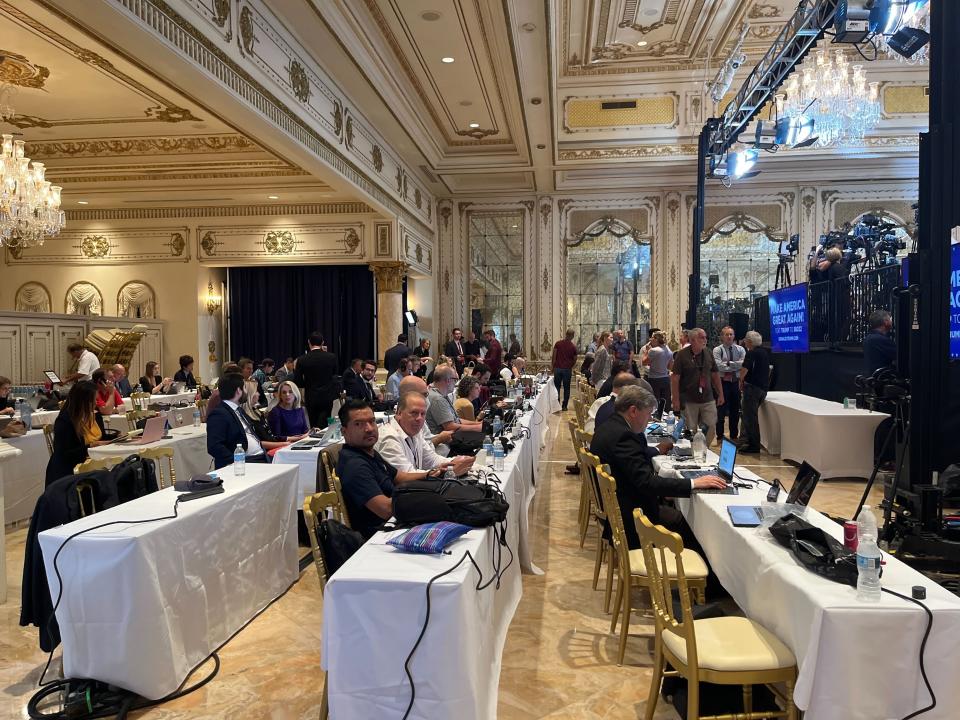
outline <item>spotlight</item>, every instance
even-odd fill
[[[775,122],[765,121],[758,121],[757,126],[755,147],[764,150],[774,150],[784,146],[792,148],[806,147],[816,142],[818,138],[814,134],[815,121],[811,118],[801,115],[793,117],[783,117]]]
[[[870,32],[891,36],[915,21],[920,10],[927,4],[927,0],[874,0],[869,15]]]
[[[734,178],[741,178],[748,175],[758,159],[759,154],[756,149],[745,149],[745,150],[729,153],[727,157],[727,165],[730,176]]]

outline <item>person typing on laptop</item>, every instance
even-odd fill
[[[689,497],[693,489],[713,488],[722,489],[727,486],[720,478],[709,476],[692,480],[660,477],[653,466],[648,452],[644,432],[658,402],[653,394],[641,387],[627,386],[621,391],[615,402],[613,416],[597,428],[590,449],[604,463],[608,464],[617,483],[617,496],[624,522],[624,527],[629,547],[635,549],[641,547],[632,516],[633,508],[640,508],[653,522],[680,531],[684,521],[676,509],[661,504],[661,499],[667,497]]]

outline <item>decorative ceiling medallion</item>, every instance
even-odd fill
[[[99,235],[95,236],[88,236],[83,239],[78,247],[84,257],[94,259],[108,257],[112,246],[106,237]]]
[[[382,152],[380,146],[374,145],[372,149],[372,161],[375,169],[378,173],[383,171],[383,159]]]
[[[27,88],[41,89],[49,76],[49,69],[45,67],[32,63],[24,56],[0,48],[0,82]]]
[[[292,59],[286,69],[288,73],[290,84],[294,94],[300,101],[306,103],[309,99],[311,92],[310,83],[305,70],[301,63],[297,59]]]
[[[303,241],[298,241],[290,231],[271,231],[266,234],[262,243],[265,250],[272,255],[288,255],[292,253],[298,244]]]
[[[239,27],[241,46],[244,51],[248,54],[252,54],[256,40],[254,30],[252,12],[249,6],[244,6],[241,10],[239,18]]]
[[[499,131],[495,129],[472,128],[468,130],[457,130],[456,133],[459,136],[470,137],[479,141],[486,137],[497,134]]]

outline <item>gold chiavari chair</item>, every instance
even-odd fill
[[[335,493],[338,499],[339,509],[339,515],[336,519],[343,523],[346,527],[352,527],[350,521],[343,495],[341,481],[335,469],[331,465],[329,468],[325,467],[331,490]],[[329,466],[329,459],[327,463]]]
[[[617,590],[614,602],[611,623],[611,633],[615,632],[619,617],[621,626],[617,665],[622,665],[626,647],[632,606],[631,590],[635,587],[648,588],[648,569],[641,549],[629,549],[626,539],[621,511],[616,494],[616,481],[605,466],[597,472],[598,481],[611,530],[613,550],[612,563],[616,565]],[[702,604],[704,598],[708,568],[702,557],[693,550],[683,549],[683,559],[687,574],[685,581],[688,586],[694,589]],[[670,580],[676,577],[677,563],[670,563],[663,569]]]
[[[139,456],[144,459],[148,459],[154,461],[159,489],[174,485],[176,481],[176,476],[174,462],[174,449],[171,447],[158,447],[154,448],[146,448],[139,451]],[[166,465],[166,472],[163,470]],[[166,462],[162,462],[165,458]]]
[[[146,410],[150,402],[151,394],[146,392],[132,392],[130,395],[132,410]]]
[[[201,422],[206,422],[207,414],[207,408],[209,399],[200,399],[196,401],[196,405],[200,412],[201,418]]]
[[[54,429],[53,424],[43,425],[44,439],[49,456],[52,456],[54,447]]]
[[[319,540],[319,525],[323,518],[331,515],[335,517],[344,515],[345,510],[337,493],[333,491],[315,493],[305,498],[303,506],[304,519],[309,536],[311,551],[319,578],[321,595],[323,595],[328,577],[328,565]],[[326,673],[324,673],[320,716],[320,720],[327,720],[329,715],[328,704],[327,681]]]
[[[798,715],[792,699],[797,670],[795,656],[777,637],[758,624],[746,618],[732,616],[693,620],[689,583],[686,576],[687,556],[680,536],[652,523],[639,509],[633,513],[648,574],[648,584],[655,622],[655,637],[653,674],[645,710],[645,720],[653,720],[660,692],[662,678],[666,675],[685,677],[688,685],[687,720],[757,720],[774,717],[796,720]],[[743,686],[744,713],[702,717],[699,712],[699,686],[700,682]],[[786,690],[781,698],[785,709],[781,711],[752,712],[752,685],[783,682]],[[673,590],[679,594],[680,618],[674,613]],[[665,578],[663,569],[671,569],[673,573]],[[673,670],[665,672],[665,663],[669,663]]]
[[[600,467],[600,459],[585,448],[580,447],[581,472],[585,474],[585,478],[590,490],[592,502],[592,513],[597,529],[597,543],[593,581],[593,589],[596,590],[598,586],[600,569],[605,559],[608,561],[607,573],[604,591],[604,612],[610,612],[610,606],[613,583],[612,537],[607,516],[607,512],[598,484],[597,473]]]
[[[95,503],[95,497],[92,485],[83,481],[76,483],[76,491],[78,496],[80,513],[83,517],[98,512]],[[75,466],[74,470],[74,474],[79,474],[85,472],[96,470],[108,470],[123,461],[123,457],[113,457],[97,459],[89,458],[82,463]],[[89,511],[85,505],[84,500],[84,495],[86,495],[89,507]]]
[[[582,430],[575,419],[568,420],[568,427],[570,432],[571,440],[581,477],[581,493],[578,511],[578,524],[581,549],[585,543],[585,539],[589,526],[589,521],[591,509],[591,500],[589,492],[585,482],[583,482],[584,476],[583,470],[580,460],[580,455],[578,449],[580,442],[578,439],[577,432]]]

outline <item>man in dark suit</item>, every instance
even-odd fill
[[[462,374],[466,361],[466,352],[465,348],[466,344],[464,340],[461,328],[454,328],[451,334],[451,340],[447,342],[444,348],[444,355],[452,359],[457,370],[458,374]]]
[[[233,463],[233,454],[238,444],[244,448],[247,462],[268,462],[269,460],[252,426],[240,407],[244,402],[244,377],[238,373],[231,373],[222,376],[218,384],[221,402],[207,414],[207,445],[208,453],[213,458],[215,468],[219,469]]]
[[[624,387],[617,397],[613,416],[596,429],[590,449],[604,463],[609,464],[617,485],[617,495],[628,545],[632,550],[641,547],[632,516],[634,508],[639,507],[652,522],[676,528],[683,522],[677,510],[660,506],[660,497],[689,497],[693,488],[725,488],[725,482],[716,476],[707,476],[694,480],[663,478],[658,475],[649,456],[644,432],[657,403],[655,396],[645,389],[635,386]]]
[[[334,354],[323,349],[324,340],[320,332],[314,332],[308,339],[309,351],[297,359],[293,380],[303,391],[307,411],[312,427],[326,428],[333,402],[339,392],[337,373],[337,358]]]
[[[400,363],[401,359],[409,357],[412,351],[407,344],[408,338],[406,334],[400,334],[396,345],[388,349],[384,355],[384,366],[387,372],[388,376],[396,371]]]
[[[863,346],[865,375],[872,375],[879,369],[896,364],[897,348],[896,342],[888,336],[892,330],[892,317],[889,312],[882,310],[872,312],[869,318],[869,331],[865,337]]]
[[[354,358],[351,362],[349,367],[344,370],[341,376],[342,386],[348,397],[353,397],[348,389],[353,386],[359,381],[363,362],[361,358]]]
[[[369,404],[378,399],[374,394],[369,382],[375,378],[377,364],[371,360],[358,360],[359,366],[356,372],[351,370],[344,373],[343,380],[343,388],[348,398],[363,400]]]

